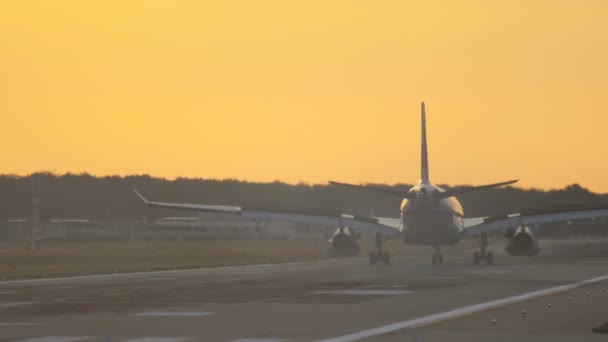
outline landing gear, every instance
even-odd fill
[[[485,261],[487,265],[493,265],[493,252],[486,250],[488,243],[488,238],[486,233],[483,233],[475,237],[480,246],[480,251],[475,251],[473,254],[473,264],[478,265],[481,261]]]
[[[432,263],[435,264],[443,264],[443,254],[440,249],[440,246],[435,246],[435,250],[432,256]]]
[[[370,252],[369,257],[369,264],[372,266],[378,262],[382,262],[385,266],[390,264],[390,255],[387,251],[383,251],[383,245],[384,241],[380,233],[375,233],[375,242],[376,252]]]
[[[390,263],[390,255],[389,253],[385,251],[382,255],[382,261],[384,265],[389,265]]]
[[[370,252],[369,257],[369,264],[370,266],[374,266],[377,262],[377,257],[375,252]]]

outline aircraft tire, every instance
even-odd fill
[[[493,265],[493,254],[492,252],[488,252],[485,259],[487,265]]]
[[[479,252],[477,251],[476,250],[473,254],[473,263],[474,265],[478,265],[480,263],[481,257]]]
[[[389,265],[390,263],[390,254],[388,252],[384,252],[382,256],[382,261],[384,265]]]
[[[376,254],[374,252],[370,252],[369,257],[369,264],[370,266],[374,266],[377,262],[378,261],[377,258]]]

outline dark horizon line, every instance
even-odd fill
[[[330,186],[329,180],[325,183],[312,183],[303,181],[295,182],[289,182],[281,180],[267,181],[256,181],[234,178],[216,178],[190,177],[178,176],[173,178],[160,176],[151,175],[147,173],[122,175],[116,174],[96,175],[86,171],[57,173],[53,171],[38,171],[28,174],[4,173],[0,173],[0,178],[10,178],[25,179],[40,176],[62,177],[67,176],[86,176],[98,179],[109,178],[114,178],[125,179],[139,177],[145,177],[153,179],[173,182],[179,180],[205,181],[226,182],[235,182],[249,184],[276,184],[276,183],[295,186]],[[526,188],[517,186],[507,186],[501,188],[512,188],[525,191],[539,191],[546,192],[567,190],[570,187],[576,187],[594,194],[601,195],[608,195],[608,193],[594,192],[578,183],[571,183],[563,186],[563,188],[549,188],[545,189],[536,187],[530,187]],[[411,187],[416,183],[392,183],[394,184],[367,182],[365,183],[354,183],[365,186],[384,186],[389,187],[406,186]],[[446,183],[440,183],[437,185],[452,188],[468,186],[472,186],[476,184],[462,184],[450,185]]]

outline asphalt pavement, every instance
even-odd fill
[[[431,265],[430,257],[417,255],[394,258],[391,265],[370,267],[365,257],[271,265],[242,266],[220,268],[13,281],[0,281],[0,341],[68,342],[73,341],[147,341],[154,342],[209,341],[273,342],[284,341],[515,341],[605,341],[608,336],[592,333],[591,329],[608,320],[608,240],[544,240],[544,253],[537,257],[514,258],[506,255],[499,244],[495,246],[495,265],[472,265],[471,250],[452,250],[442,265]]]

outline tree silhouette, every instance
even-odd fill
[[[288,184],[277,181],[270,183],[247,182],[231,179],[223,180],[196,178],[180,178],[170,180],[142,175],[97,177],[84,173],[59,175],[47,172],[40,172],[28,176],[0,175],[0,219],[30,218],[31,214],[31,179],[36,177],[40,181],[41,216],[44,221],[53,218],[81,218],[96,219],[158,217],[162,216],[191,215],[180,211],[149,209],[131,191],[135,187],[151,200],[174,202],[237,205],[248,207],[293,210],[308,210],[323,209],[361,215],[398,217],[400,200],[377,193],[336,187],[328,185]],[[592,204],[596,206],[608,202],[607,195],[593,193],[578,184],[571,184],[563,189],[547,191],[509,187],[471,193],[459,197],[468,217],[487,216],[519,211],[526,208],[562,206],[568,204],[582,206]],[[369,184],[378,187],[385,187],[405,192],[411,185],[403,184],[391,185]],[[459,186],[445,186],[445,188],[458,188]]]

